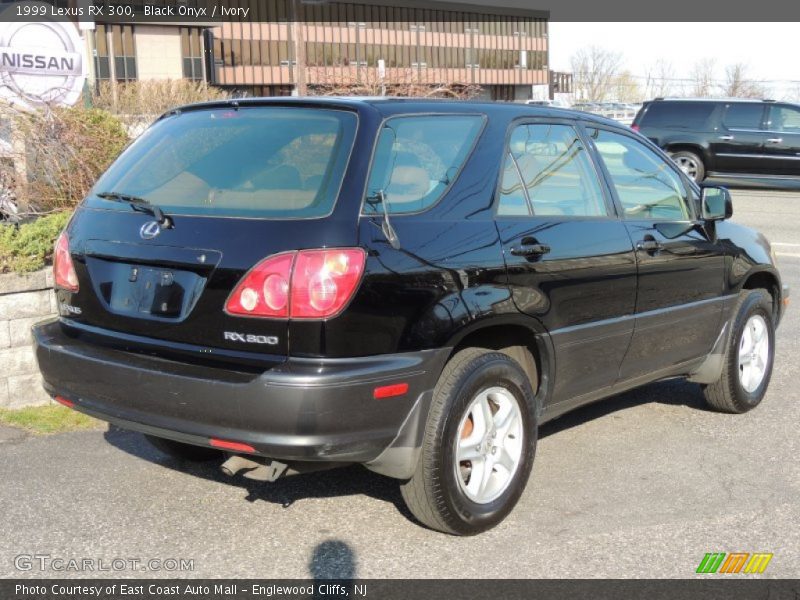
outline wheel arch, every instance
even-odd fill
[[[773,321],[777,324],[781,316],[782,300],[782,290],[780,278],[776,273],[769,269],[765,268],[751,270],[742,280],[739,290],[749,290],[762,288],[767,290],[772,295],[773,311]]]
[[[528,375],[534,388],[537,400],[537,410],[541,412],[551,391],[554,374],[555,362],[554,348],[549,333],[537,319],[519,314],[498,316],[473,323],[455,333],[447,345],[452,348],[449,359],[458,352],[466,348],[475,347],[504,352],[519,362]],[[518,349],[524,349],[530,357],[529,361],[520,356]]]
[[[713,167],[713,160],[709,149],[701,144],[694,142],[670,142],[664,145],[664,150],[670,154],[681,151],[691,152],[699,156],[706,171]]]

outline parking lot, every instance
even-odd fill
[[[767,397],[756,411],[739,417],[707,411],[698,386],[678,381],[663,382],[587,407],[543,427],[531,481],[514,513],[497,528],[476,538],[456,538],[429,531],[415,524],[403,504],[396,482],[357,468],[294,477],[269,485],[227,478],[212,466],[190,466],[160,455],[138,434],[108,428],[44,437],[0,427],[0,576],[98,576],[97,572],[65,572],[15,569],[15,556],[37,554],[98,561],[187,559],[193,561],[192,576],[285,578],[314,576],[415,578],[534,577],[691,577],[706,552],[774,552],[765,576],[792,578],[800,576],[800,461],[800,384],[800,312],[791,306],[779,332],[775,371]],[[774,242],[784,279],[800,294],[800,193],[734,191],[735,220],[761,229]],[[180,573],[136,568],[119,571],[122,576],[174,576]]]

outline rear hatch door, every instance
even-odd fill
[[[330,218],[340,191],[356,129],[356,114],[342,110],[278,107],[232,108],[189,111],[163,119],[130,146],[106,173],[74,217],[69,229],[70,246],[80,286],[78,293],[58,292],[63,314],[87,331],[100,335],[116,331],[126,348],[196,354],[208,359],[239,360],[249,352],[281,360],[288,354],[288,319],[236,317],[225,312],[226,301],[242,277],[264,258],[283,252],[307,248],[353,246],[356,241],[356,223]],[[155,207],[162,210],[168,220],[159,224]]]

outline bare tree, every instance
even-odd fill
[[[674,92],[673,80],[675,79],[675,73],[673,64],[663,59],[659,59],[652,65],[646,69],[644,86],[645,90],[645,96],[648,98],[667,97]]]
[[[691,96],[698,97],[711,97],[714,93],[714,79],[715,63],[714,59],[706,58],[696,62],[692,70],[691,75],[692,86],[691,87]]]
[[[641,101],[643,96],[641,87],[638,81],[627,69],[615,76],[612,86],[615,98],[618,102],[629,103],[633,103]]]
[[[765,96],[765,90],[763,86],[747,77],[747,66],[742,63],[737,63],[726,67],[726,77],[724,86],[724,94],[729,97],[760,98]]]
[[[613,87],[614,82],[622,63],[622,55],[597,46],[591,46],[578,50],[571,58],[571,64],[574,80],[574,87],[576,98],[587,101],[604,101],[609,95]]]

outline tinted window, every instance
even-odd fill
[[[657,101],[650,104],[641,121],[639,126],[654,127],[661,127],[679,129],[701,130],[705,128],[717,104],[710,102],[669,102]]]
[[[750,129],[754,130],[761,129],[763,114],[763,105],[759,104],[731,104],[726,110],[723,120],[723,125],[729,129]]]
[[[600,185],[594,168],[583,144],[572,127],[561,125],[536,124],[517,127],[512,133],[504,167],[498,215],[532,215],[597,216],[607,214]]]
[[[251,108],[193,111],[169,117],[155,124],[124,152],[95,185],[94,192],[114,192],[142,197],[170,213],[279,218],[303,218],[325,216],[333,209],[352,145],[356,126],[356,115],[339,111],[296,108]],[[89,202],[128,211],[125,205],[92,198]]]
[[[791,107],[781,106],[771,106],[769,110],[769,129],[773,131],[800,132],[800,110]]]
[[[598,151],[608,170],[624,211],[624,217],[631,219],[652,219],[689,220],[691,215],[686,202],[686,190],[680,178],[671,165],[639,141],[627,136],[603,130],[593,130],[592,134]]]
[[[441,196],[456,176],[465,162],[482,127],[483,117],[476,116],[436,115],[438,116],[399,117],[388,119],[379,136],[370,176],[365,212],[381,212],[380,199],[382,193],[390,212],[395,214],[416,212],[432,206]]]

